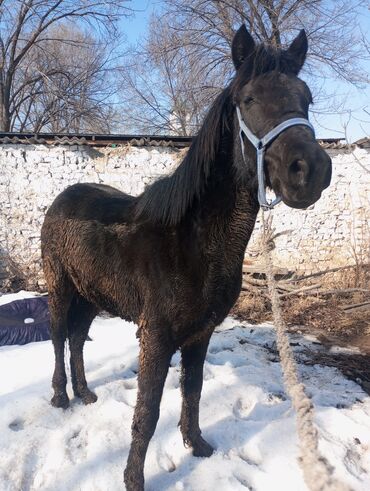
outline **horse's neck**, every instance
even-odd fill
[[[243,259],[246,247],[253,230],[259,207],[256,198],[256,192],[252,189],[251,182],[237,183],[234,171],[232,167],[233,151],[220,153],[205,190],[199,200],[196,212],[195,227],[197,239],[205,255],[211,256],[216,260],[222,261],[231,268],[236,267]]]

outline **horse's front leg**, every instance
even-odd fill
[[[67,322],[67,314],[71,298],[70,290],[66,281],[65,284],[61,285],[58,292],[49,291],[50,328],[55,357],[55,367],[52,382],[52,386],[54,390],[54,395],[51,400],[51,404],[56,407],[66,409],[69,405],[69,399],[66,390],[67,379],[65,370],[64,351],[65,343],[67,336],[68,329]]]
[[[143,328],[141,332],[139,365],[138,382],[138,393],[132,426],[132,441],[130,450],[124,475],[124,480],[127,491],[144,491],[144,463],[147,450],[150,440],[154,432],[159,416],[159,410],[163,389],[171,358],[174,350],[168,341],[159,333],[147,330]]]
[[[199,423],[199,405],[203,381],[203,366],[211,333],[207,333],[203,338],[189,345],[185,345],[181,348],[182,360],[181,386],[183,399],[180,423],[184,444],[192,447],[194,456],[208,457],[212,454],[214,449],[202,438]]]

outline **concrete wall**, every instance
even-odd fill
[[[175,168],[181,156],[181,151],[173,148],[157,147],[142,147],[94,148],[87,146],[64,146],[12,144],[2,144],[0,148],[0,257],[11,259],[37,277],[40,272],[40,251],[39,234],[45,211],[57,194],[71,184],[78,182],[100,182],[112,185],[131,194],[139,194],[148,183]],[[356,148],[353,153],[343,150],[332,153],[334,168],[332,185],[323,195],[320,201],[305,211],[289,209],[281,203],[274,212],[274,223],[277,232],[285,232],[277,239],[276,260],[280,266],[310,270],[320,269],[353,262],[355,256],[368,247],[370,214],[370,155],[368,151]],[[253,258],[259,248],[259,222],[248,250],[249,257]]]

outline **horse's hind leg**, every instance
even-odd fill
[[[97,397],[87,386],[85,375],[83,355],[83,348],[90,326],[98,311],[96,307],[78,294],[75,294],[70,307],[68,315],[68,332],[70,351],[70,363],[71,369],[72,385],[75,396],[81,398],[85,404],[96,402]]]
[[[182,360],[181,386],[183,399],[180,423],[184,444],[193,448],[193,456],[208,457],[213,453],[213,448],[202,438],[199,423],[199,406],[200,398],[203,382],[203,367],[209,341],[211,335],[207,333],[203,338],[189,345],[185,345],[181,348]]]
[[[64,348],[68,330],[67,323],[67,315],[74,292],[74,287],[61,266],[57,261],[52,261],[48,258],[44,260],[44,271],[48,286],[48,299],[50,315],[51,337],[54,349],[55,359],[55,367],[52,382],[52,386],[54,391],[54,395],[51,400],[51,404],[56,407],[67,408],[69,404],[69,401],[66,390],[67,379],[65,370],[64,353]]]

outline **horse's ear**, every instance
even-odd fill
[[[297,37],[295,38],[286,52],[288,55],[291,62],[291,66],[292,70],[295,74],[298,74],[302,67],[305,61],[306,56],[308,47],[308,43],[306,34],[303,28],[299,33]]]
[[[255,43],[252,37],[246,28],[244,24],[238,29],[235,35],[232,42],[232,57],[234,65],[237,70],[247,58],[251,56],[254,51],[255,47]]]

